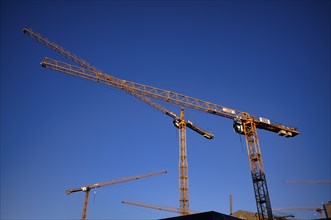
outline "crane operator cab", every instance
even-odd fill
[[[234,119],[233,128],[236,133],[244,135],[244,127],[242,121],[239,119]]]

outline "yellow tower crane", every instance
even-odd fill
[[[253,185],[258,216],[259,220],[267,218],[271,220],[273,219],[271,204],[267,184],[263,161],[257,132],[257,128],[273,132],[286,137],[293,137],[299,134],[298,129],[292,126],[277,123],[265,118],[252,115],[246,112],[236,110],[206,101],[185,95],[170,91],[134,82],[117,78],[103,72],[82,59],[43,37],[39,34],[34,32],[30,29],[24,27],[23,32],[29,36],[47,46],[80,66],[80,67],[47,58],[44,58],[41,64],[42,66],[78,77],[104,84],[143,96],[152,98],[167,102],[183,107],[191,108],[200,111],[234,120],[233,127],[236,132],[245,136],[248,156]]]
[[[137,98],[169,116],[174,119],[173,123],[179,130],[179,162],[178,166],[179,180],[179,210],[181,215],[186,215],[190,214],[189,201],[188,171],[187,153],[186,142],[186,127],[188,127],[194,131],[200,134],[204,137],[208,139],[213,139],[214,135],[198,127],[191,122],[185,120],[184,115],[184,109],[182,108],[179,116],[178,116],[161,105],[152,101],[152,100],[147,97],[142,96],[134,93],[128,92]]]
[[[114,180],[92,184],[91,184],[81,187],[73,189],[66,190],[66,194],[70,195],[69,194],[77,192],[85,192],[83,207],[82,215],[81,219],[84,220],[86,219],[87,210],[89,195],[90,190],[96,188],[122,183],[130,181],[136,180],[153,176],[160,174],[164,174],[168,172],[166,171],[158,171],[156,172],[150,173],[142,175],[133,176],[129,177],[126,177]]]
[[[179,200],[180,214],[185,215],[190,214],[189,203],[188,177],[188,168],[186,142],[186,127],[198,133],[207,139],[213,139],[214,135],[211,133],[200,128],[194,124],[190,121],[184,119],[184,108],[181,109],[181,115],[179,116],[167,109],[163,106],[153,101],[149,98],[145,96],[132,92],[125,87],[121,89],[154,108],[174,119],[173,123],[179,130],[179,163],[178,167],[179,173]],[[51,48],[57,51],[63,51],[59,54],[65,55],[71,59],[78,56],[76,56],[67,51],[62,50],[60,46],[53,43],[44,38],[40,35],[31,31],[31,36],[38,41],[48,46],[51,45]],[[30,30],[25,30],[28,34]],[[45,68],[50,67],[48,66],[44,66]]]
[[[178,166],[179,180],[179,213],[182,215],[186,215],[190,214],[189,197],[188,174],[187,150],[186,145],[186,127],[188,127],[194,131],[200,134],[204,137],[208,139],[213,139],[214,135],[200,128],[195,125],[190,121],[185,120],[184,115],[184,109],[182,108],[179,116],[162,106],[148,98],[134,93],[128,92],[132,95],[137,98],[156,109],[164,113],[174,119],[173,123],[179,130],[179,162]]]

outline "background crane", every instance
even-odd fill
[[[289,184],[331,184],[331,180],[288,180],[284,181],[284,183]]]
[[[178,208],[171,207],[165,206],[159,206],[150,204],[146,204],[135,202],[130,201],[126,200],[123,200],[122,203],[131,205],[143,207],[147,208],[151,208],[153,209],[165,211],[177,213],[181,213],[180,209]]]
[[[150,173],[142,175],[133,176],[129,177],[126,177],[114,180],[92,184],[91,184],[81,187],[73,189],[66,190],[66,194],[69,194],[77,192],[85,192],[83,207],[82,214],[82,220],[85,220],[86,218],[87,209],[89,196],[89,193],[91,189],[102,187],[130,181],[136,180],[153,176],[160,174],[164,174],[168,172],[166,171],[158,171],[156,172]]]
[[[277,133],[281,136],[290,137],[294,137],[300,133],[295,127],[277,123],[265,118],[254,116],[246,112],[236,110],[185,95],[162,89],[117,78],[105,73],[73,54],[29,29],[25,28],[23,30],[24,33],[45,45],[79,65],[80,67],[75,66],[47,58],[42,61],[42,66],[79,77],[117,88],[120,88],[139,95],[146,96],[177,105],[228,118],[233,120],[233,127],[236,132],[245,136],[248,156],[258,214],[259,219],[263,219],[266,217],[271,220],[273,217],[263,161],[257,132],[257,128]]]
[[[321,220],[323,217],[323,210],[325,209],[318,207],[290,207],[288,208],[274,208],[271,210],[277,211],[281,210],[292,211],[298,210],[299,211],[314,211],[319,213]]]
[[[170,212],[179,213],[181,213],[181,210],[178,208],[166,206],[161,206],[150,204],[141,203],[125,200],[123,200],[122,203],[131,205],[143,207],[148,208],[159,210]],[[194,211],[190,210],[191,214],[195,214],[200,212],[197,211]]]

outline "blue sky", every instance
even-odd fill
[[[22,33],[22,28],[29,27],[113,76],[173,91],[298,127],[301,134],[290,140],[262,130],[258,131],[272,207],[320,207],[322,203],[331,200],[330,185],[297,185],[283,184],[284,180],[331,180],[330,117],[331,1],[1,1],[1,219],[80,219],[84,193],[65,195],[65,190],[93,183],[166,169],[169,173],[150,178],[97,189],[91,193],[87,215],[87,219],[157,219],[175,216],[177,214],[120,204],[123,199],[165,206],[178,207],[178,133],[170,118],[120,90],[42,68],[39,64],[44,56],[70,62]],[[231,120],[185,108],[187,119],[212,132],[216,138],[208,140],[187,129],[187,144],[189,171],[190,206],[192,210],[229,213],[229,193],[233,194],[233,210],[256,211],[253,189],[244,138],[233,132]],[[319,218],[314,212],[292,211],[275,214],[292,214],[301,219]],[[165,103],[168,109],[179,115],[179,107]]]

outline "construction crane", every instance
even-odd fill
[[[190,214],[189,201],[188,178],[188,164],[187,159],[186,136],[186,127],[188,127],[207,138],[207,139],[211,139],[214,137],[211,133],[207,132],[196,126],[191,122],[185,120],[184,115],[184,109],[182,108],[179,116],[160,105],[154,102],[150,99],[146,97],[128,92],[137,98],[169,116],[174,119],[173,123],[179,130],[179,166],[178,164],[179,172],[179,213],[182,215],[186,215]]]
[[[289,184],[331,184],[331,180],[286,180],[288,181],[284,181],[284,183]]]
[[[154,108],[169,116],[174,119],[173,123],[179,130],[179,166],[178,164],[179,170],[179,204],[181,212],[179,214],[184,215],[190,214],[189,205],[188,175],[188,169],[186,143],[186,127],[187,127],[200,134],[204,137],[208,139],[213,139],[215,135],[202,129],[195,125],[190,121],[184,120],[184,109],[181,109],[181,116],[178,116],[174,113],[167,109],[161,105],[153,101],[149,98],[145,96],[140,95],[136,93],[131,92],[125,88],[121,88],[126,92],[127,92],[133,96]],[[39,36],[35,39],[47,45],[56,45],[50,42],[46,39],[37,34],[32,36]],[[78,57],[73,55],[71,56],[69,51],[61,53],[62,55],[67,54],[72,60],[72,57]],[[54,47],[58,49],[60,48],[58,45]]]
[[[147,204],[141,203],[125,200],[122,201],[123,204],[127,204],[137,206],[148,208],[164,211],[176,213],[181,213],[181,210],[178,208],[166,206],[160,206],[151,204]],[[197,211],[190,210],[190,213],[193,214],[200,213]]]
[[[198,127],[189,121],[185,120],[184,115],[184,109],[182,108],[179,116],[162,106],[155,102],[153,102],[150,98],[146,97],[127,91],[128,92],[135,97],[156,109],[164,113],[174,119],[173,123],[179,130],[179,166],[178,164],[179,172],[179,213],[182,215],[186,215],[190,214],[189,201],[188,177],[188,165],[187,158],[186,135],[186,127],[188,127],[194,131],[200,134],[204,137],[211,140],[214,136],[210,133]]]
[[[80,66],[76,66],[48,58],[44,58],[40,65],[54,70],[114,87],[139,95],[156,99],[176,105],[189,108],[227,118],[233,120],[233,127],[236,132],[245,136],[247,150],[257,209],[259,219],[266,219],[266,215],[269,220],[273,219],[269,194],[267,186],[265,171],[258,137],[257,129],[261,129],[276,133],[281,136],[288,137],[293,137],[299,134],[298,129],[292,126],[277,123],[263,117],[258,117],[245,112],[226,107],[185,95],[170,91],[130,81],[117,78],[103,72],[77,56],[64,49],[60,46],[56,44],[27,28],[23,28],[23,32],[29,36],[62,55]]]
[[[319,213],[321,220],[323,217],[323,210],[324,210],[323,208],[315,207],[292,207],[288,208],[274,208],[271,210],[278,211],[282,210],[291,211],[314,211]]]
[[[151,208],[153,209],[165,211],[177,213],[181,213],[180,209],[178,208],[171,207],[165,206],[159,206],[150,204],[146,204],[134,202],[126,200],[123,200],[122,203],[131,205],[143,207],[147,208]]]
[[[77,192],[85,192],[82,215],[81,219],[84,220],[86,219],[87,207],[88,205],[89,193],[91,189],[102,187],[130,181],[136,180],[153,176],[160,174],[164,174],[168,172],[166,171],[158,171],[156,172],[150,173],[142,175],[133,176],[129,177],[126,177],[114,180],[92,184],[91,184],[81,187],[73,189],[66,190],[66,194],[70,195],[69,194]]]
[[[229,197],[230,209],[229,207],[230,212],[229,215],[232,216],[233,214],[233,198],[231,192]]]

